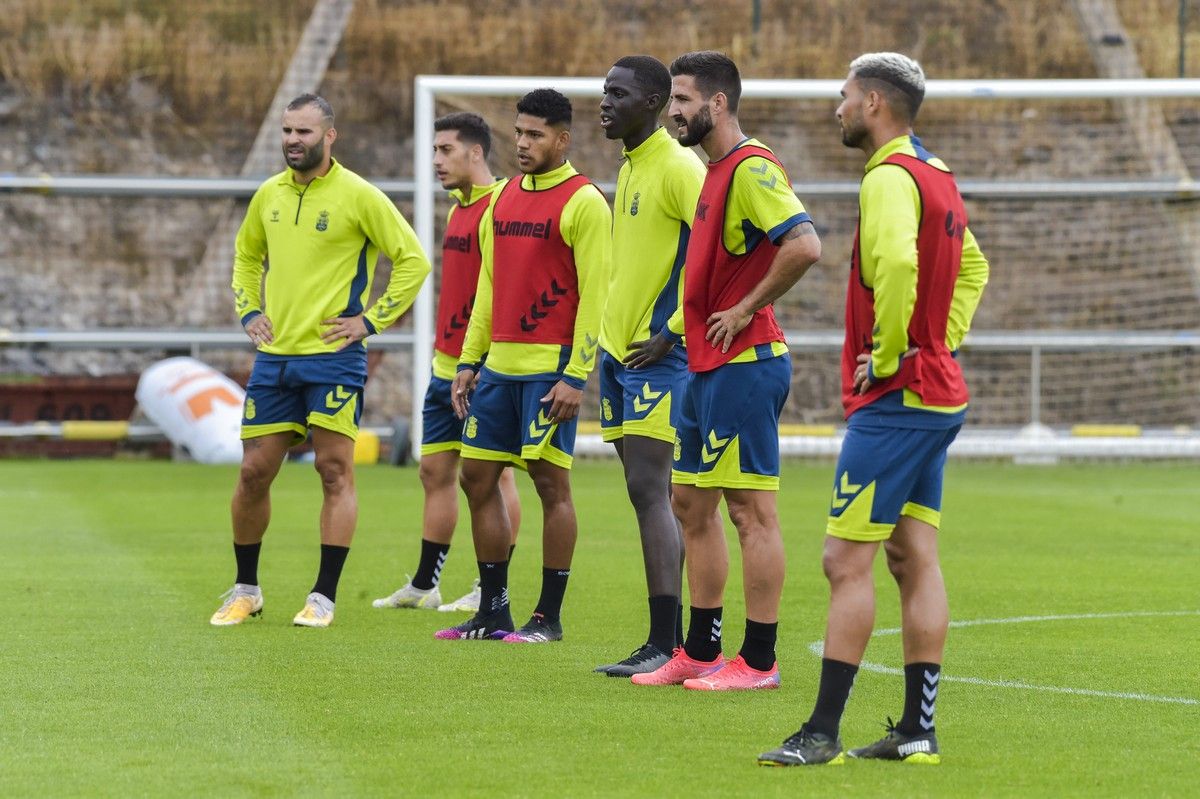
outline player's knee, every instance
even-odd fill
[[[728,501],[728,508],[730,520],[738,531],[740,539],[744,539],[754,535],[763,526],[762,522],[754,508],[745,504]]]
[[[660,504],[670,504],[669,484],[665,481],[649,479],[645,476],[631,472],[626,477],[626,483],[627,493],[633,506],[640,511],[652,508]]]
[[[436,466],[429,464],[430,459],[426,458],[421,460],[419,467],[419,477],[423,488],[427,491],[439,489],[444,489],[453,485],[455,481],[455,473],[453,469],[446,469],[440,465]]]
[[[347,489],[351,482],[351,464],[343,458],[318,455],[313,466],[320,477],[323,488],[326,494],[338,493]]]
[[[750,539],[770,533],[778,527],[776,518],[769,508],[761,507],[752,502],[741,502],[727,497],[727,503],[730,519],[736,528],[743,543]]]
[[[242,463],[239,475],[238,491],[243,494],[254,495],[261,495],[268,491],[272,482],[275,471],[266,464],[255,460],[250,460]]]
[[[831,584],[836,583],[842,576],[844,572],[844,565],[837,556],[827,550],[823,553],[822,560],[822,567],[824,575]]]
[[[671,497],[671,504],[672,512],[686,528],[694,511],[696,504],[686,491],[677,490],[672,492]]]
[[[571,495],[568,474],[564,469],[561,474],[551,471],[540,469],[536,471],[531,470],[530,475],[543,507],[571,501]]]
[[[884,547],[888,569],[897,582],[903,581],[911,566],[912,560],[906,550],[891,539],[884,542]]]
[[[864,574],[858,563],[853,560],[847,558],[839,552],[826,548],[822,557],[822,567],[825,575],[830,584],[835,586],[841,583],[863,578]],[[865,576],[870,580],[870,572],[868,571]]]
[[[491,463],[467,459],[463,461],[459,476],[459,484],[470,505],[477,506],[489,500],[497,490],[497,482],[495,468]]]
[[[886,541],[884,545],[889,571],[898,582],[921,580],[940,569],[936,548],[898,542],[894,538]]]

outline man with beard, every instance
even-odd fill
[[[479,242],[490,234],[492,201],[507,181],[494,179],[486,162],[491,148],[491,129],[479,115],[460,111],[435,120],[433,168],[444,189],[448,189],[455,204],[450,209],[442,248],[441,273],[432,374],[423,407],[423,432],[419,472],[424,494],[421,552],[415,577],[387,597],[374,600],[374,608],[413,608],[477,612],[480,598],[478,583],[465,596],[441,606],[440,576],[457,524],[459,506],[457,482],[463,423],[454,413],[450,392],[466,330],[473,309],[482,255]],[[512,469],[505,469],[501,476],[501,488],[515,543],[520,517],[519,500]]]
[[[520,179],[510,180],[494,201],[491,236],[485,243],[476,300],[451,392],[456,414],[464,419],[461,483],[468,500],[480,577],[481,598],[479,612],[461,625],[435,633],[440,640],[501,639],[511,643],[540,643],[562,640],[561,609],[578,532],[569,479],[579,406],[585,381],[596,361],[601,307],[609,269],[611,214],[602,193],[567,161],[572,113],[569,99],[553,89],[535,89],[517,103],[515,133]],[[510,526],[498,481],[505,466],[514,463],[527,466],[543,508],[543,569],[541,597],[528,623],[514,631],[507,590]]]
[[[430,269],[414,232],[384,193],[332,159],[331,148],[337,137],[331,106],[321,97],[305,93],[289,103],[282,117],[283,153],[288,169],[266,180],[254,194],[236,240],[233,280],[235,306],[246,333],[258,350],[247,390],[242,427],[244,455],[231,509],[237,577],[211,622],[219,626],[234,625],[260,613],[264,602],[256,573],[261,545],[270,517],[270,487],[290,447],[311,435],[323,491],[320,519],[321,555],[317,580],[294,624],[325,628],[332,622],[337,586],[358,519],[353,478],[353,458],[366,376],[365,338],[394,323],[411,304]],[[376,260],[381,252],[393,261],[392,272],[384,295],[366,311]],[[266,305],[262,303],[264,259],[270,259],[265,281]]]
[[[637,685],[682,685],[693,690],[741,690],[777,688],[780,682],[775,650],[779,602],[784,578],[784,551],[776,507],[779,473],[778,420],[790,386],[791,358],[770,304],[793,286],[820,256],[820,242],[780,163],[768,148],[743,134],[736,116],[742,83],[736,65],[725,55],[705,50],[682,55],[671,64],[672,94],[668,114],[678,127],[681,145],[700,144],[710,159],[688,245],[682,310],[668,323],[667,341],[686,332],[690,375],[679,420],[673,472],[673,505],[683,528],[692,608],[687,639],[671,660],[656,671],[631,677]],[[723,595],[728,573],[728,552],[719,505],[723,496],[742,548],[746,615],[745,637],[738,656],[725,662],[721,648]],[[658,351],[665,343],[652,342],[647,348]]]
[[[645,55],[620,58],[607,74],[599,117],[607,139],[622,140],[624,161],[618,173],[612,240],[613,253],[610,280],[600,332],[601,426],[603,439],[613,443],[622,462],[627,490],[638,521],[649,599],[649,633],[645,644],[618,663],[598,667],[596,671],[622,677],[655,670],[668,661],[674,648],[681,643],[681,595],[682,539],[671,508],[670,485],[675,416],[682,398],[688,363],[682,344],[673,345],[663,357],[654,361],[642,350],[680,305],[684,259],[697,200],[704,177],[704,165],[691,149],[680,147],[657,121],[670,96],[671,77],[665,65]]]
[[[759,755],[759,764],[774,766],[837,764],[845,760],[839,736],[840,720],[874,624],[875,605],[873,565],[881,540],[900,593],[905,683],[904,714],[880,741],[848,752],[851,757],[935,765],[941,760],[933,720],[949,614],[937,545],[944,466],[948,447],[963,424],[969,393],[954,354],[967,333],[990,270],[967,224],[967,215],[951,171],[913,134],[913,124],[925,92],[925,76],[917,61],[898,53],[871,53],[853,60],[836,114],[845,146],[861,149],[868,158],[860,190],[860,219],[851,259],[846,310],[846,334],[842,356],[842,395],[848,426],[836,469],[822,561],[831,591],[818,695],[811,717],[777,749]]]

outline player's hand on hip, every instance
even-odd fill
[[[859,354],[857,357],[857,365],[853,377],[853,384],[855,392],[859,394],[864,394],[870,387],[872,383],[868,369],[871,356],[868,354]]]
[[[666,356],[675,345],[665,334],[659,333],[646,340],[632,342],[629,346],[628,353],[623,360],[626,367],[632,369],[638,369],[652,365]]]
[[[274,340],[273,333],[273,327],[268,317],[264,314],[260,314],[252,319],[244,326],[244,330],[250,340],[256,347],[267,344],[272,344]]]
[[[583,391],[571,386],[564,381],[560,381],[553,386],[548,394],[541,398],[540,402],[551,404],[547,414],[551,421],[556,423],[569,421],[577,415],[582,398]]]
[[[465,419],[469,411],[470,403],[470,395],[478,381],[478,373],[470,369],[458,371],[451,386],[451,404],[457,419]]]
[[[740,307],[735,305],[731,308],[711,314],[706,321],[709,327],[705,338],[714,348],[720,346],[722,353],[727,353],[736,335],[744,329],[749,323],[754,313],[745,313]]]
[[[862,353],[857,356],[857,364],[853,378],[854,391],[859,394],[864,394],[878,381],[873,379],[870,374],[869,369],[871,354]],[[917,354],[920,348],[913,346],[901,356],[901,361]]]
[[[321,336],[323,343],[332,344],[341,339],[346,339],[335,351],[340,351],[354,343],[365,339],[369,334],[362,314],[349,317],[340,317],[323,320],[322,324],[329,328]]]

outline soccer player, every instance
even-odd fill
[[[846,759],[839,738],[840,720],[874,623],[875,604],[872,566],[881,541],[900,592],[906,692],[903,714],[882,740],[849,752],[852,757],[936,764],[940,758],[933,718],[948,620],[948,604],[936,546],[946,451],[963,423],[969,393],[954,355],[968,329],[988,277],[988,265],[967,225],[966,212],[951,172],[913,134],[913,123],[925,93],[925,77],[917,61],[894,52],[861,55],[851,63],[837,112],[844,144],[867,154],[866,173],[861,183],[859,225],[852,255],[846,306],[846,334],[842,357],[842,394],[848,426],[836,469],[822,562],[831,590],[819,689],[813,714],[783,745],[758,757],[763,765],[838,764]]]
[[[631,677],[639,685],[682,685],[695,690],[775,689],[780,684],[775,652],[779,604],[784,576],[784,549],[776,508],[779,468],[778,419],[790,388],[791,360],[771,304],[790,289],[820,256],[820,243],[808,214],[792,190],[784,168],[766,146],[744,135],[736,118],[742,82],[735,63],[723,54],[706,51],[683,54],[673,62],[670,115],[685,146],[699,144],[710,158],[688,245],[682,311],[629,362],[634,368],[658,356],[682,332],[686,332],[689,378],[679,420],[673,472],[673,504],[684,533],[691,604],[689,630],[684,644],[659,670]],[[742,548],[746,613],[745,636],[738,656],[726,662],[721,650],[723,597],[728,574],[728,553],[719,504],[723,496]]]
[[[458,516],[457,478],[463,425],[450,404],[450,389],[473,307],[481,260],[480,242],[491,226],[491,203],[507,181],[494,179],[487,165],[492,133],[484,120],[474,113],[459,112],[435,120],[433,168],[444,189],[449,190],[454,203],[450,210],[442,247],[442,271],[436,325],[437,332],[431,378],[424,402],[420,473],[424,494],[423,528],[420,558],[416,575],[397,591],[372,603],[376,608],[415,608],[477,612],[480,594],[477,583],[464,597],[442,606],[439,586],[441,571],[450,548]],[[515,544],[520,518],[519,500],[512,469],[505,469],[499,480]]]
[[[320,520],[321,556],[317,580],[294,624],[323,628],[332,623],[338,583],[358,518],[353,478],[353,456],[367,372],[364,339],[393,323],[411,304],[431,267],[414,233],[394,205],[382,192],[333,159],[330,151],[337,137],[332,107],[321,97],[305,93],[289,103],[282,116],[282,144],[287,170],[267,179],[254,194],[237,237],[232,281],[236,308],[246,333],[258,350],[247,389],[242,428],[244,455],[231,509],[237,577],[210,623],[231,626],[260,613],[264,602],[256,573],[261,545],[270,517],[270,487],[291,445],[311,435],[323,492]],[[394,262],[384,296],[364,312],[377,259],[381,251]],[[265,257],[271,263],[265,279],[267,303],[261,303]]]
[[[654,670],[666,663],[679,640],[682,555],[682,538],[671,508],[670,481],[675,429],[673,419],[681,401],[687,372],[686,352],[677,344],[656,364],[629,370],[623,362],[634,342],[643,342],[662,329],[679,306],[684,258],[705,169],[693,150],[678,146],[658,120],[670,97],[671,79],[668,68],[652,56],[636,55],[618,59],[606,77],[599,118],[607,138],[622,140],[624,161],[618,174],[612,237],[613,252],[610,281],[600,331],[601,427],[604,440],[612,442],[623,464],[626,487],[638,521],[649,599],[649,633],[645,644],[619,663],[597,667],[597,671],[620,677]]]
[[[484,246],[477,296],[450,398],[460,418],[464,418],[461,480],[470,509],[482,593],[479,612],[463,624],[435,633],[441,639],[502,639],[509,642],[538,643],[562,639],[560,612],[578,532],[569,479],[579,406],[584,383],[596,361],[600,315],[609,269],[611,214],[602,193],[567,161],[573,108],[566,97],[551,89],[535,89],[517,103],[515,133],[520,179],[510,180],[494,201],[492,231]],[[529,622],[514,631],[507,590],[509,522],[498,484],[502,469],[509,463],[526,464],[543,508],[543,576],[541,596]]]

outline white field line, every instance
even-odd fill
[[[1174,697],[1128,692],[1116,692],[1058,686],[1041,685],[1009,680],[993,680],[974,677],[943,675],[942,680],[991,687],[999,687],[1093,697],[1188,705],[1200,705],[1200,699],[1185,697]],[[1179,611],[1139,611],[1129,612],[1024,616],[996,619],[981,619],[950,622],[950,628],[1072,620],[1097,620],[1123,618],[1200,616],[1200,610]],[[864,660],[859,667],[873,672],[892,675],[903,675],[903,669],[870,662]],[[872,637],[880,637],[901,634],[901,628],[885,628],[873,632]],[[823,653],[823,639],[808,644],[809,651],[820,657]]]

